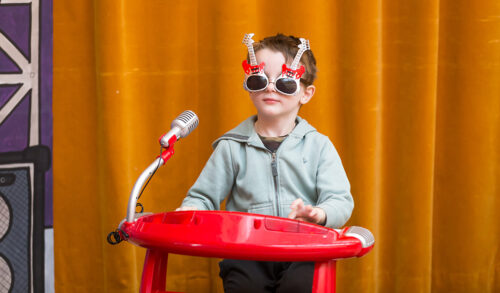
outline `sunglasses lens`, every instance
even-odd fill
[[[281,78],[276,81],[276,89],[281,92],[285,94],[289,94],[290,95],[295,93],[297,89],[297,82],[294,80],[296,79],[288,78]]]
[[[267,85],[267,80],[264,76],[258,75],[251,75],[253,76],[249,76],[246,81],[246,87],[251,91],[257,91],[265,89]]]

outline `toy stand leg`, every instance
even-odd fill
[[[329,260],[331,261],[319,262],[315,262],[315,268],[312,293],[335,293],[336,279],[336,260]]]
[[[166,280],[167,267],[168,259],[168,253],[157,250],[152,249],[148,249],[146,253],[140,289],[140,293],[148,293],[165,292]]]

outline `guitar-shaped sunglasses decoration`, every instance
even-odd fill
[[[298,45],[299,50],[289,68],[285,63],[282,67],[282,73],[274,82],[276,90],[285,95],[294,95],[298,93],[300,89],[300,79],[305,71],[304,65],[297,68],[304,52],[310,49],[309,41],[302,38],[300,38],[301,44]],[[258,64],[255,55],[252,38],[254,33],[244,35],[243,44],[247,45],[250,61],[250,65],[245,59],[242,64],[245,74],[244,89],[250,92],[258,92],[266,89],[269,84],[269,80],[264,71],[265,62]]]

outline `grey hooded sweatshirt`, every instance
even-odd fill
[[[256,116],[252,116],[216,140],[213,145],[214,151],[194,184],[183,201],[182,206],[194,206],[201,210],[218,210],[226,197],[226,210],[287,217],[291,211],[290,204],[299,197],[307,204],[322,208],[326,213],[326,226],[332,228],[340,228],[346,223],[352,212],[354,204],[350,191],[350,185],[338,154],[328,137],[321,134],[304,119],[297,117],[297,125],[274,153],[267,149],[254,129]]]

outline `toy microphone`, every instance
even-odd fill
[[[171,130],[162,136],[159,141],[162,147],[167,148],[168,146],[181,138],[185,137],[189,134],[198,126],[199,120],[196,114],[189,110],[183,112],[171,122]]]

